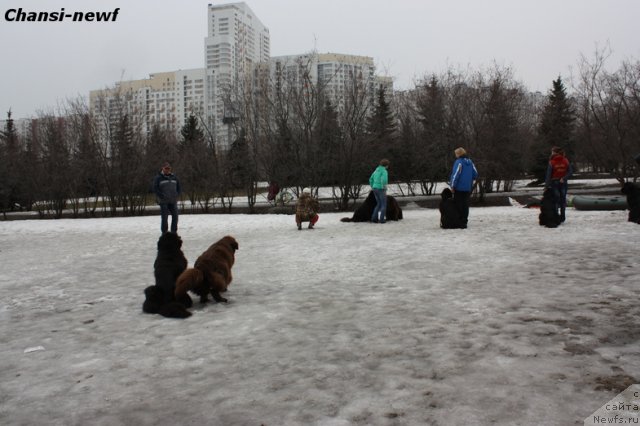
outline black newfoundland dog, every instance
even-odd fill
[[[540,207],[539,222],[540,226],[545,226],[549,228],[555,228],[559,226],[561,222],[556,203],[554,192],[551,188],[546,188],[543,193],[543,195]]]
[[[170,232],[166,232],[159,239],[157,245],[157,255],[154,266],[155,285],[147,287],[144,291],[145,295],[145,300],[143,304],[143,312],[153,314],[159,314],[166,317],[175,318],[186,318],[192,315],[187,309],[192,306],[192,300],[188,295],[184,295],[180,300],[176,300],[175,294],[175,284],[178,277],[187,267],[187,261],[181,249],[182,241],[178,235]]]
[[[342,218],[341,222],[369,222],[373,214],[376,205],[375,196],[371,191],[363,203],[358,207],[351,218]],[[403,219],[403,213],[397,201],[393,196],[387,195],[387,201],[386,220],[390,220],[397,221]]]
[[[463,228],[463,226],[460,214],[453,200],[453,192],[448,188],[444,188],[441,194],[442,199],[439,204],[439,210],[441,215],[440,224],[441,228],[446,229],[452,229]]]
[[[623,184],[621,190],[622,194],[626,195],[629,212],[628,221],[640,224],[640,188],[631,182],[627,182]]]

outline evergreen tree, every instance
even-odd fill
[[[393,150],[394,146],[397,129],[397,124],[390,103],[386,98],[386,91],[384,86],[380,85],[377,90],[377,97],[373,112],[369,118],[367,124],[367,129],[372,138],[373,146],[374,151],[378,153],[378,157],[389,157]]]
[[[195,115],[191,114],[185,124],[181,129],[180,133],[181,133],[183,145],[186,143],[194,143],[194,141],[204,141],[204,133],[200,128],[198,124],[198,120]]]
[[[327,100],[321,110],[316,124],[315,133],[319,150],[318,181],[313,183],[318,186],[333,186],[337,181],[337,166],[340,160],[341,136],[337,113],[331,102]]]
[[[558,79],[553,81],[553,86],[548,96],[547,102],[543,110],[538,130],[538,141],[534,146],[535,152],[533,153],[534,165],[531,171],[535,176],[539,182],[543,181],[547,166],[550,149],[554,146],[563,147],[569,158],[573,158],[574,148],[573,141],[575,125],[575,112],[567,95],[565,87],[559,75]]]
[[[521,177],[521,162],[522,154],[518,142],[518,125],[517,110],[521,92],[508,86],[509,82],[501,78],[495,78],[486,91],[480,89],[479,93],[484,101],[483,119],[478,127],[478,141],[485,155],[482,159],[478,159],[476,163],[482,160],[483,175],[480,179],[480,195],[498,190],[501,182],[510,187],[513,181]]]
[[[0,183],[0,208],[4,211],[9,209],[13,210],[14,205],[19,199],[19,181],[18,170],[20,151],[17,133],[14,125],[14,121],[11,117],[11,109],[7,114],[7,119],[5,129],[0,131],[0,175],[4,177]]]
[[[197,118],[191,114],[187,121],[180,131],[181,139],[178,144],[179,166],[179,176],[181,183],[183,189],[192,203],[200,202],[209,197],[205,194],[209,192],[207,187],[211,180],[212,169],[211,164],[213,160],[209,153],[203,131],[200,129]]]
[[[419,120],[422,125],[422,139],[416,148],[413,157],[415,162],[417,178],[421,180],[425,189],[430,187],[429,183],[446,180],[450,161],[449,155],[453,148],[449,143],[447,136],[447,123],[444,88],[434,75],[425,88],[417,103],[418,108]]]

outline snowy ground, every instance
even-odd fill
[[[498,207],[471,209],[469,230],[440,230],[437,210],[406,207],[404,221],[384,225],[340,223],[341,213],[322,213],[316,230],[297,231],[291,215],[183,215],[179,228],[190,264],[211,243],[229,233],[240,242],[228,304],[196,305],[191,319],[174,320],[141,313],[144,287],[151,284],[159,217],[0,222],[0,424],[5,425],[527,425],[576,425],[640,377],[640,308],[638,301],[640,226],[626,222],[627,211],[568,211],[568,221],[559,229],[540,228],[534,208]]]

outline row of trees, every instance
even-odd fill
[[[229,149],[221,149],[201,112],[195,111],[180,131],[154,126],[144,133],[140,113],[132,110],[124,97],[118,107],[92,114],[81,100],[69,101],[61,112],[40,114],[24,137],[18,135],[9,111],[7,124],[0,134],[0,172],[5,178],[0,183],[0,207],[4,212],[17,208],[36,209],[43,216],[61,217],[63,209],[70,209],[75,216],[93,215],[99,210],[112,214],[141,214],[150,200],[150,182],[163,160],[173,161],[191,206],[207,212],[217,205],[229,210],[237,196],[246,197],[251,210],[258,198],[258,182],[275,181],[297,193],[302,187],[332,187],[335,209],[348,209],[359,196],[372,170],[381,158],[391,159],[391,176],[409,194],[432,194],[437,183],[446,181],[455,148],[463,145],[472,155],[481,175],[477,193],[482,198],[486,192],[510,190],[515,180],[526,178],[539,181],[544,175],[551,145],[563,146],[577,169],[608,173],[621,180],[637,178],[639,171],[633,159],[640,151],[640,62],[626,61],[614,72],[605,70],[606,52],[597,52],[593,60],[582,59],[570,95],[561,77],[552,82],[547,96],[535,96],[515,80],[510,69],[497,67],[487,70],[449,70],[445,73],[428,75],[411,90],[392,94],[379,87],[372,89],[368,80],[354,72],[338,98],[331,91],[330,80],[314,81],[308,64],[298,63],[298,72],[238,81],[226,91],[227,102],[236,106],[234,118],[226,123],[236,136]]]

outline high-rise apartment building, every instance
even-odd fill
[[[90,91],[90,110],[96,116],[106,118],[110,120],[99,120],[103,124],[114,121],[111,119],[119,116],[124,113],[128,114],[133,124],[143,132],[148,134],[155,125],[165,129],[172,129],[179,130],[185,123],[190,114],[202,114],[205,104],[204,69],[192,69],[150,74],[148,79],[117,82],[114,88]]]
[[[322,85],[324,92],[339,108],[350,85],[357,83],[361,87],[369,102],[374,102],[376,90],[381,84],[391,89],[391,80],[375,76],[375,67],[372,57],[329,53],[322,54],[314,53],[270,58],[270,40],[269,31],[244,2],[207,6],[208,33],[204,40],[204,68],[155,73],[145,79],[119,82],[111,89],[91,91],[90,96],[90,106],[92,113],[114,118],[113,123],[120,113],[126,112],[139,130],[148,133],[155,126],[179,131],[191,113],[199,117],[207,135],[214,138],[217,149],[224,150],[229,148],[235,137],[234,124],[238,116],[238,109],[242,102],[240,95],[251,91],[256,83],[255,77],[267,73],[272,84],[280,84],[284,75],[292,81],[303,81],[299,73],[308,73],[308,77],[313,84]]]
[[[350,89],[352,85],[357,84],[368,102],[373,102],[377,85],[382,82],[375,75],[375,67],[373,58],[365,56],[330,53],[319,54],[314,52],[307,54],[282,56],[270,58],[270,71],[271,79],[276,85],[287,84],[303,84],[306,79],[312,84],[321,87],[324,93],[334,106],[339,107],[343,104],[345,95]]]
[[[113,89],[98,90],[90,92],[90,107],[94,114],[113,114],[124,109],[137,123],[143,131],[149,132],[154,125],[180,130],[191,112],[201,118],[207,127],[207,133],[214,136],[218,149],[227,149],[234,137],[230,123],[234,116],[233,107],[236,103],[234,98],[238,82],[242,82],[257,63],[269,61],[269,31],[244,2],[218,5],[208,4],[208,33],[205,39],[205,67],[200,69],[183,70],[151,74],[148,79],[117,82]]]
[[[269,31],[244,2],[208,6],[208,34],[205,40],[205,60],[206,88],[205,111],[209,128],[216,138],[216,145],[223,149],[229,146],[233,139],[232,125],[235,115],[234,108],[238,91],[243,89],[237,86],[244,83],[256,64],[270,61],[270,38]]]

